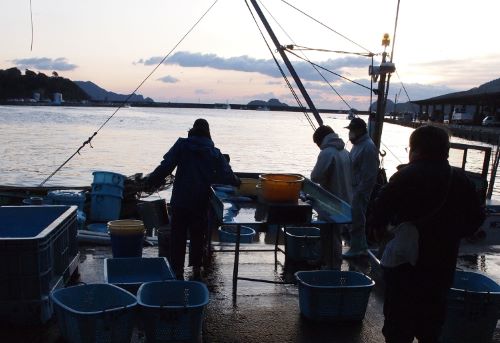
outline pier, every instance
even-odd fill
[[[490,127],[469,125],[447,124],[432,122],[434,126],[435,124],[446,129],[450,132],[452,136],[474,141],[495,145],[499,145],[500,133],[500,127]],[[414,128],[416,128],[429,123],[425,121],[407,121],[385,118],[383,122]]]

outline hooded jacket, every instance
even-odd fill
[[[331,193],[350,204],[352,200],[351,161],[349,157],[349,153],[345,149],[345,144],[341,138],[335,133],[329,133],[323,140],[320,146],[321,151],[318,156],[317,161],[311,173],[311,180],[319,184]]]
[[[365,133],[354,142],[350,154],[352,165],[353,191],[355,195],[358,194],[364,194],[368,200],[370,196],[377,179],[379,164],[378,151],[375,145],[367,133]]]
[[[236,179],[231,168],[221,153],[219,149],[215,148],[213,141],[209,137],[192,136],[187,138],[179,138],[169,151],[165,154],[161,163],[148,177],[148,184],[154,187],[160,186],[166,176],[172,173],[175,168],[177,168],[175,175],[171,200],[170,202],[172,206],[189,209],[205,209],[208,203],[209,191],[210,185],[215,183],[230,184],[236,184]]]

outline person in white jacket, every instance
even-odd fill
[[[371,138],[368,135],[366,122],[360,118],[354,118],[347,127],[349,130],[349,139],[353,144],[350,154],[352,165],[353,196],[352,203],[352,224],[349,229],[350,239],[350,249],[342,256],[345,258],[351,258],[364,255],[367,255],[367,245],[365,229],[366,221],[366,212],[368,207],[371,194],[376,183],[380,163],[378,156],[378,150]]]
[[[349,153],[345,148],[345,143],[329,126],[323,125],[314,131],[313,140],[321,150],[318,156],[317,161],[311,173],[311,180],[319,184],[323,188],[351,205],[352,197],[351,159],[350,161]],[[342,261],[342,244],[340,231],[342,227],[335,225],[332,227],[321,228],[322,255],[327,268],[334,269],[340,269]]]

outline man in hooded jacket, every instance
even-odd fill
[[[234,174],[228,163],[219,150],[215,147],[210,135],[209,124],[205,119],[197,119],[188,133],[188,138],[179,138],[176,142],[164,156],[160,165],[147,177],[146,182],[149,188],[154,189],[159,187],[166,176],[170,174],[177,168],[170,202],[172,210],[170,262],[178,279],[183,279],[184,263],[186,249],[187,233],[189,229],[190,243],[189,265],[193,267],[193,273],[198,274],[202,265],[203,248],[205,233],[208,225],[207,218],[209,190],[211,184],[216,183],[238,185],[240,180]]]
[[[342,139],[335,133],[331,127],[322,125],[313,133],[313,140],[321,150],[318,156],[317,161],[311,173],[311,180],[319,184],[325,189],[339,198],[350,204],[352,199],[351,161]],[[329,268],[340,269],[342,261],[342,243],[340,233],[340,227],[334,225],[334,227],[321,229],[321,238],[324,261]]]

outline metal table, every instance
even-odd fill
[[[231,186],[212,185],[210,196],[210,208],[216,221],[215,225],[236,225],[236,241],[234,250],[221,250],[227,252],[234,252],[233,283],[233,300],[236,299],[238,280],[242,280],[275,283],[285,283],[281,282],[243,277],[238,277],[241,229],[242,225],[266,227],[268,223],[283,225],[286,234],[286,225],[302,225],[328,227],[332,229],[341,224],[348,224],[352,222],[350,205],[325,190],[305,177],[302,187],[299,203],[287,211],[285,203],[276,216],[269,212],[270,205],[256,199],[242,198],[231,194]],[[244,252],[255,252],[274,251],[276,261],[278,251],[286,252],[278,247],[278,240],[279,230],[277,230],[274,249],[245,249]],[[260,173],[236,173],[239,177],[252,178],[258,179]],[[308,205],[310,210],[308,217],[304,217],[306,214]]]

